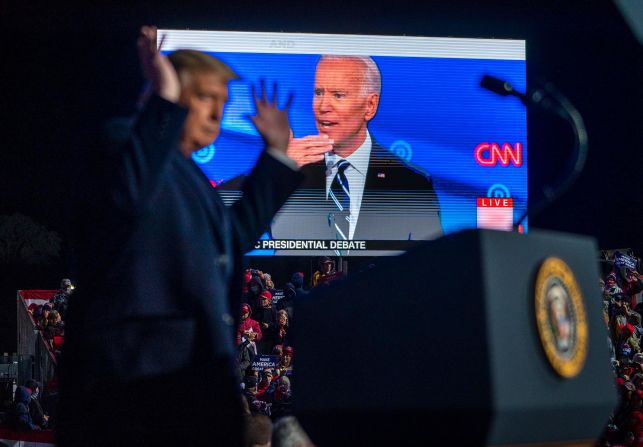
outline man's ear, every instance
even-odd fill
[[[375,93],[370,93],[367,97],[367,104],[365,116],[365,121],[370,121],[376,114],[379,104],[379,95]]]
[[[188,95],[190,90],[193,77],[190,73],[185,70],[178,73],[181,89],[178,103],[186,108],[188,105]]]

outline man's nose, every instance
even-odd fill
[[[330,102],[328,98],[324,95],[319,98],[319,101],[318,106],[319,112],[323,113],[328,112],[332,110],[332,107]]]
[[[217,122],[219,120],[222,114],[222,106],[219,104],[217,104],[211,109],[209,118]]]

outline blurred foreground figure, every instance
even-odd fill
[[[139,58],[152,91],[135,122],[127,142],[107,157],[93,183],[99,186],[96,196],[79,208],[84,212],[78,244],[80,294],[69,307],[67,337],[61,364],[61,393],[58,433],[58,446],[241,445],[242,423],[239,391],[234,367],[236,319],[239,304],[242,254],[251,249],[278,209],[302,180],[295,163],[285,156],[289,138],[288,109],[278,110],[275,98],[268,100],[263,84],[259,98],[254,95],[256,114],[252,119],[267,146],[244,185],[243,198],[229,209],[191,158],[193,152],[213,142],[219,134],[224,106],[228,97],[228,81],[238,78],[223,62],[197,51],[179,50],[164,58],[156,47],[156,28],[143,26],[138,41]]]

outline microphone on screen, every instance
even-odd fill
[[[523,104],[527,105],[528,100],[527,95],[518,91],[514,89],[512,85],[508,82],[490,75],[484,75],[480,81],[480,86],[488,90],[501,96],[514,96],[520,99]]]

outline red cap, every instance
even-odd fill
[[[260,296],[263,298],[266,298],[272,301],[272,295],[270,291],[266,290],[267,291],[263,291]]]
[[[619,386],[623,386],[625,384],[625,380],[621,377],[617,377],[616,380],[616,384]]]
[[[292,347],[291,346],[287,346],[289,347],[284,348],[283,353],[292,356],[294,352]]]
[[[247,312],[250,313],[251,313],[251,308],[249,304],[245,303],[241,305],[242,314]]]

